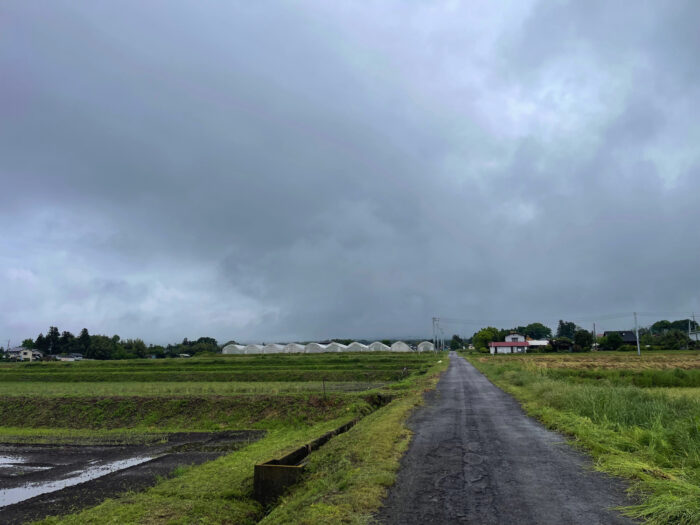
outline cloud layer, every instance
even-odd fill
[[[694,115],[700,99],[700,37],[694,22],[700,19],[698,2],[537,2],[506,5],[489,2],[310,2],[269,4],[245,2],[54,3],[40,6],[13,0],[1,6],[0,67],[5,73],[0,86],[0,201],[0,335],[17,339],[35,335],[52,323],[75,332],[81,328],[162,342],[209,334],[221,340],[285,340],[330,337],[404,337],[429,335],[431,316],[554,322],[558,317],[638,310],[660,312],[699,311],[700,125]]]

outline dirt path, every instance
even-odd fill
[[[593,471],[589,459],[571,448],[560,434],[549,431],[525,414],[514,399],[495,386],[463,358],[451,352],[451,364],[435,390],[411,419],[410,426],[416,434],[402,462],[397,481],[378,516],[379,521],[386,524],[464,523],[483,525],[494,524],[515,525],[634,524],[610,508],[629,504],[621,481]]]

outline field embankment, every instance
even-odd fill
[[[496,384],[517,397],[527,411],[551,427],[570,435],[576,443],[591,452],[601,470],[630,479],[641,503],[625,510],[629,515],[645,519],[654,524],[683,524],[700,523],[700,390],[694,382],[700,369],[700,354],[670,352],[666,354],[657,353],[640,358],[636,355],[585,354],[581,355],[469,356],[470,361]],[[669,363],[682,364],[683,368],[669,367]],[[675,387],[684,387],[681,392],[673,394]]]

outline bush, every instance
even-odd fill
[[[623,345],[618,348],[618,351],[637,351],[637,349],[636,345]]]

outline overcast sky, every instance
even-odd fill
[[[524,323],[569,318],[599,319],[598,328],[631,327],[631,319],[604,322],[605,314],[624,312],[700,312],[700,3],[696,1],[402,1],[234,2],[9,0],[0,3],[0,340],[34,337],[50,325],[77,333],[81,328],[159,343],[203,336],[246,341],[301,340],[330,337],[402,337],[431,335],[431,316]],[[476,326],[445,329],[471,334]]]

